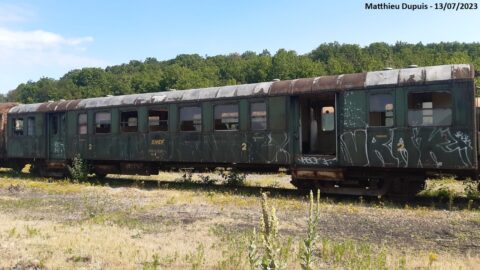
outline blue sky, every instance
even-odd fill
[[[391,43],[398,41],[430,43],[444,41],[480,42],[480,11],[388,11],[368,11],[364,9],[365,1],[353,0],[349,1],[319,0],[315,1],[287,0],[228,1],[212,0],[183,1],[165,0],[150,1],[144,0],[131,1],[123,0],[110,1],[76,0],[67,1],[41,0],[0,0],[0,94],[13,89],[20,83],[45,77],[58,78],[71,69],[86,67],[104,67],[152,57],[162,60],[174,58],[177,54],[196,53],[203,55],[211,55],[250,51],[260,52],[265,48],[273,53],[282,48],[294,50],[300,53],[307,53],[322,43],[334,42],[359,44],[363,46],[373,42],[381,41]],[[406,2],[420,4],[420,0],[412,0]],[[390,0],[385,2],[398,3],[403,1]],[[435,3],[431,0],[425,0],[424,3]]]

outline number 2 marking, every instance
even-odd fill
[[[246,143],[242,143],[241,145],[241,149],[242,151],[246,151],[247,149],[247,144]]]

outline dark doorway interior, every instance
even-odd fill
[[[304,154],[327,155],[336,155],[336,127],[335,120],[336,116],[335,109],[335,93],[326,93],[324,94],[318,94],[310,96],[304,96],[300,98],[301,121],[302,153]]]

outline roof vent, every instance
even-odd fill
[[[277,82],[281,80],[277,78],[272,80],[273,82]]]
[[[384,67],[383,71],[384,70],[393,70],[393,68],[391,67]]]
[[[113,97],[113,95],[109,94],[110,95],[106,95],[106,97]]]
[[[418,68],[418,65],[412,64],[407,67],[409,68]]]
[[[60,99],[59,101],[63,101],[62,102],[67,100],[63,99]]]
[[[48,100],[49,104],[50,103],[54,102],[54,100]]]

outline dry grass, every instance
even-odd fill
[[[51,269],[201,269],[248,269],[247,246],[253,227],[258,225],[260,214],[260,195],[240,193],[235,190],[195,188],[183,189],[170,188],[148,189],[133,187],[111,187],[34,178],[28,179],[1,177],[0,185],[0,268],[31,264]],[[323,199],[321,206],[319,233],[322,240],[317,253],[322,254],[318,267],[325,269],[381,269],[475,269],[480,263],[480,210],[448,211],[427,207],[405,207],[386,203],[344,201],[334,203]],[[306,197],[288,197],[277,195],[270,198],[270,204],[276,206],[288,269],[299,269],[298,244],[305,232],[307,207]],[[254,186],[250,181],[258,181],[262,185],[270,186],[271,181],[286,182],[283,175],[255,175],[247,177],[247,184]],[[161,174],[157,180],[166,181],[178,178],[179,174]]]

